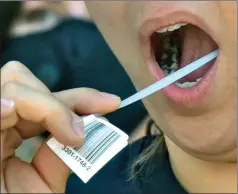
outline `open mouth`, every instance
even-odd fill
[[[177,23],[177,24],[167,27],[158,30],[152,34],[151,39],[151,48],[152,54],[163,72],[165,76],[166,76],[172,73],[196,60],[217,49],[218,47],[214,41],[206,32],[199,28],[191,24],[183,23]],[[212,66],[216,60],[213,60],[201,68],[191,73],[175,83],[177,87],[184,88],[193,87],[201,81],[203,77],[209,70]]]
[[[168,25],[165,27],[157,29],[150,34],[149,40],[150,44],[149,55],[150,57],[149,68],[152,74],[159,80],[168,75],[173,73],[181,68],[206,55],[213,51],[218,49],[218,46],[211,36],[202,29],[195,25],[188,23],[176,23],[172,25]],[[182,102],[187,105],[188,104],[198,104],[206,95],[211,87],[212,83],[211,81],[214,76],[216,64],[217,59],[214,59],[202,67],[179,80],[175,83],[167,87],[163,90],[168,97],[173,100],[177,102]]]

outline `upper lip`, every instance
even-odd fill
[[[204,19],[197,15],[192,14],[189,10],[174,10],[163,14],[164,15],[158,14],[152,15],[147,18],[144,18],[144,19],[141,24],[139,31],[139,37],[142,48],[143,54],[146,60],[152,57],[151,54],[151,35],[158,30],[162,28],[166,27],[179,23],[186,23],[191,24],[198,27],[207,33],[218,45],[219,47],[219,44],[215,37],[215,33],[211,26],[206,23]]]

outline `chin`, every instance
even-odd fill
[[[182,123],[174,123],[170,121],[170,124],[165,128],[164,133],[179,147],[183,150],[191,155],[200,159],[209,161],[230,162],[236,162],[237,160],[236,152],[237,148],[236,137],[236,131],[235,124],[230,125],[226,126],[227,122],[222,122],[217,125],[210,121],[210,125],[201,121],[199,122],[196,121],[195,117],[191,117],[188,122],[188,120]]]

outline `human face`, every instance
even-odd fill
[[[174,40],[176,45],[173,49],[174,55],[178,49],[176,60],[180,67],[183,66],[212,51],[219,48],[219,55],[217,59],[208,64],[203,68],[191,74],[179,83],[188,82],[195,82],[195,86],[184,88],[173,84],[162,91],[144,99],[144,103],[151,116],[162,129],[167,137],[184,150],[189,153],[195,156],[207,160],[236,161],[236,130],[237,126],[236,117],[237,105],[236,103],[237,97],[237,13],[236,2],[220,1],[120,1],[113,2],[104,1],[86,1],[87,7],[89,12],[116,55],[133,81],[138,90],[143,88],[164,77],[166,71],[163,72],[164,67],[160,68],[163,62],[162,53],[169,54],[169,53],[163,40],[168,36],[170,41]],[[180,24],[189,23],[179,29],[169,33],[156,33],[156,31],[161,29],[178,23]],[[199,77],[203,78],[197,83],[196,81]],[[164,63],[171,65],[171,61]]]

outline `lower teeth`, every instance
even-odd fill
[[[197,82],[186,82],[182,83],[182,84],[177,82],[175,83],[178,87],[183,88],[189,88],[194,86],[201,81],[202,78],[199,78],[195,81]]]

